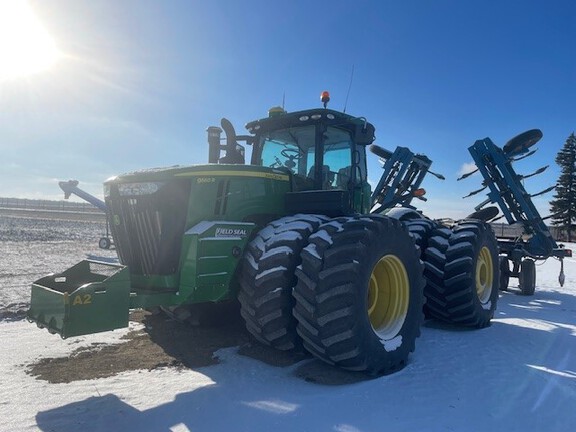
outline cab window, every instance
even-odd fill
[[[345,190],[349,188],[349,184],[351,177],[351,151],[352,141],[349,132],[344,130],[333,127],[329,127],[324,135],[323,176],[325,176],[324,171],[327,171],[327,178],[323,179],[323,189],[341,189]]]
[[[275,168],[287,168],[296,174],[305,175],[310,164],[314,164],[315,148],[315,127],[311,124],[310,126],[298,127],[284,129],[268,132],[262,139],[262,150],[259,165]]]
[[[322,137],[322,159],[321,180],[314,178],[317,174],[316,165],[317,154],[315,145],[316,129],[315,125],[309,125],[270,131],[261,137],[261,149],[260,158],[255,162],[263,166],[288,169],[295,175],[299,190],[307,190],[319,187],[324,190],[335,189],[347,190],[350,186],[351,172],[351,156],[352,138],[348,131],[334,127],[328,127]]]

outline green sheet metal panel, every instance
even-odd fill
[[[203,221],[186,232],[183,244],[182,263],[182,270],[180,280],[181,286],[180,293],[185,303],[214,302],[234,298],[236,293],[234,288],[236,271],[244,250],[253,231],[257,226],[252,223],[213,221]]]
[[[32,284],[31,305],[27,315],[29,320],[37,323],[38,327],[46,327],[50,332],[59,334],[64,338],[106,331],[127,326],[130,303],[130,278],[128,270],[123,266],[113,265],[94,261],[84,260],[61,273],[53,274],[42,278]]]

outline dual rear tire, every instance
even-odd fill
[[[301,262],[300,252],[308,243],[308,237],[328,218],[312,215],[296,215],[282,218],[272,222],[263,228],[249,244],[243,259],[240,277],[240,290],[239,294],[240,310],[248,331],[260,342],[281,350],[299,349],[302,342],[296,333],[296,320],[292,314],[294,303],[292,292],[296,282],[295,269]]]
[[[492,230],[488,224],[477,220],[464,220],[451,229],[443,227],[434,230],[425,253],[425,273],[427,284],[425,291],[427,311],[431,317],[457,325],[476,328],[487,327],[494,315],[497,303],[500,278],[498,248],[496,239]]]
[[[423,317],[423,267],[413,240],[398,220],[384,217],[360,217],[337,218],[321,226],[317,233],[310,237],[310,243],[302,252],[302,265],[297,271],[298,282],[294,291],[296,302],[294,313],[298,321],[297,331],[304,341],[304,347],[316,357],[341,368],[377,375],[391,373],[404,367],[410,352],[414,350]]]
[[[281,219],[264,228],[249,245],[242,267],[240,299],[242,316],[250,333],[259,341],[280,349],[304,348],[319,359],[342,368],[377,375],[390,373],[400,369],[406,364],[409,353],[413,351],[423,317],[423,266],[413,239],[398,221],[383,216],[343,217],[326,221],[319,217],[306,216],[304,221],[301,216]]]
[[[324,362],[346,369],[376,375],[391,373],[404,367],[420,333],[425,295],[427,313],[432,317],[457,325],[479,328],[488,326],[494,314],[498,297],[499,265],[497,242],[489,224],[475,220],[464,220],[451,229],[426,221],[406,225],[395,219],[378,215],[343,217],[328,220],[323,216],[296,215],[273,222],[260,231],[248,247],[243,259],[239,297],[241,312],[249,332],[260,342],[282,350],[303,348]],[[421,257],[420,246],[425,247]]]

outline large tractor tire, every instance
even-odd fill
[[[532,296],[535,292],[536,280],[536,272],[535,263],[533,259],[525,258],[521,263],[519,277],[519,287],[521,291],[522,295],[528,296]]]
[[[421,260],[424,260],[424,253],[428,246],[431,233],[439,226],[439,223],[423,217],[413,212],[408,213],[408,218],[401,217],[400,220],[413,238],[417,247],[419,248]],[[425,303],[423,309],[424,315],[426,319],[432,318]],[[391,213],[394,215],[394,209]]]
[[[428,243],[428,239],[432,230],[438,226],[438,222],[426,218],[414,210],[405,208],[394,208],[387,213],[386,215],[401,221],[413,238],[416,244],[420,249],[421,255],[427,247]]]
[[[308,237],[328,218],[312,215],[295,215],[276,220],[264,227],[248,245],[242,262],[239,293],[240,311],[248,330],[258,341],[281,350],[299,349],[302,343],[296,332],[296,321],[292,314],[294,303],[292,292],[296,281],[295,270],[301,261],[300,253],[308,243]]]
[[[426,219],[417,219],[413,220],[402,221],[404,225],[412,236],[416,244],[419,248],[422,255],[428,246],[430,234],[437,226],[436,222]]]
[[[340,217],[324,224],[309,239],[310,243],[302,252],[302,265],[297,270],[298,282],[294,290],[296,301],[294,315],[298,321],[297,330],[304,342],[304,347],[317,358],[341,368],[376,375],[391,373],[405,367],[410,352],[414,351],[416,338],[420,335],[420,326],[423,320],[422,312],[424,279],[423,266],[413,239],[399,221],[385,216],[374,216]]]
[[[494,314],[498,298],[499,272],[499,260],[497,242],[493,232],[488,224],[477,220],[464,220],[451,229],[445,228],[437,228],[430,239],[429,245],[425,252],[425,273],[427,284],[425,291],[427,309],[431,317],[454,324],[469,327],[480,328],[488,326]]]

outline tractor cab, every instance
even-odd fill
[[[295,211],[315,211],[309,206],[313,201],[334,200],[338,202],[344,202],[351,212],[366,212],[369,206],[370,190],[367,179],[366,148],[374,139],[374,127],[363,118],[356,118],[340,112],[320,108],[290,113],[277,109],[270,110],[270,117],[248,123],[245,128],[253,135],[251,164],[283,170],[290,174],[293,180],[293,194],[287,197],[288,203],[296,204]],[[308,203],[304,208],[299,208],[304,201]],[[320,207],[317,211],[326,210]]]
[[[286,198],[288,212],[322,212],[333,216],[349,213],[366,213],[370,206],[370,187],[367,180],[366,149],[374,140],[374,127],[363,118],[358,118],[337,111],[321,108],[288,113],[281,108],[272,108],[267,118],[249,122],[245,127],[251,135],[243,136],[236,136],[228,121],[223,118],[222,125],[227,137],[227,144],[219,148],[226,150],[226,155],[222,158],[215,157],[218,152],[212,152],[215,156],[211,162],[228,163],[233,159],[243,163],[244,149],[235,142],[242,139],[252,147],[250,164],[282,171],[290,175],[292,187]],[[211,142],[211,151],[220,141],[219,137]]]
[[[347,190],[355,183],[361,183],[366,180],[365,157],[357,157],[353,160],[356,147],[354,131],[344,125],[329,125],[319,121],[330,113],[320,112],[308,111],[283,115],[290,117],[288,122],[272,118],[250,123],[247,127],[256,135],[251,160],[252,165],[266,166],[273,168],[282,168],[290,172],[295,176],[299,190],[327,190],[338,189]],[[308,121],[312,117],[316,117],[316,120]],[[363,156],[364,149],[360,148]]]

